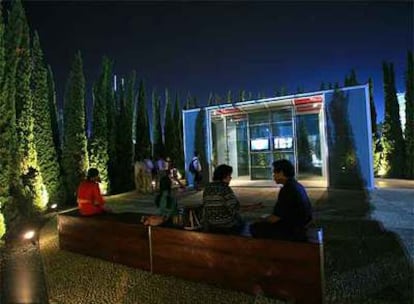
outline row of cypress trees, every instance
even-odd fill
[[[414,178],[414,68],[413,51],[407,52],[407,67],[405,75],[405,113],[406,121],[405,130],[403,133],[400,117],[400,112],[395,85],[394,67],[392,63],[384,62],[383,65],[384,89],[385,109],[385,116],[382,128],[382,134],[380,142],[380,155],[379,169],[384,176],[395,178]]]
[[[161,98],[155,90],[152,94],[153,123],[151,140],[150,128],[144,82],[140,82],[136,93],[136,77],[134,72],[119,83],[116,91],[113,84],[113,63],[107,57],[103,58],[101,73],[93,86],[92,124],[88,124],[88,113],[85,98],[86,93],[82,57],[79,51],[75,55],[65,87],[62,123],[57,123],[60,119],[57,109],[55,87],[51,68],[45,64],[38,34],[31,35],[21,0],[16,0],[11,3],[7,16],[7,22],[0,22],[0,210],[0,238],[5,232],[5,227],[11,229],[35,213],[47,209],[47,204],[75,203],[75,192],[78,184],[84,178],[86,170],[93,166],[99,168],[106,193],[117,193],[133,190],[133,162],[151,156],[166,156],[166,152],[174,159],[179,167],[183,168],[183,163],[181,103],[177,94],[174,109],[166,89],[165,112],[161,115]]]
[[[373,139],[374,173],[378,176],[382,176],[392,178],[403,178],[414,179],[414,74],[413,51],[407,51],[407,65],[405,75],[405,115],[406,121],[404,133],[401,124],[400,110],[396,90],[394,67],[392,63],[387,62],[383,62],[383,79],[384,99],[385,105],[384,110],[385,116],[380,128],[378,128],[376,123],[377,117],[373,94],[373,82],[371,78],[368,79],[371,117],[371,128]],[[355,71],[351,69],[351,73],[345,77],[344,85],[348,86],[359,85]]]
[[[56,203],[64,199],[64,191],[61,176],[59,162],[51,120],[56,118],[56,106],[53,91],[53,76],[49,67],[45,64],[38,34],[31,35],[23,7],[20,0],[16,0],[11,3],[10,9],[7,13],[7,22],[3,22],[2,7],[0,7],[0,131],[0,228],[0,236],[5,233],[4,222],[9,227],[16,225],[23,220],[46,207],[46,202]]]

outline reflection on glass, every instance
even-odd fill
[[[285,109],[283,110],[279,110],[275,112],[272,112],[271,117],[272,121],[275,122],[291,122],[292,117],[292,113],[291,109]]]
[[[251,140],[251,151],[256,151],[269,150],[269,142],[268,138],[257,138]]]
[[[251,156],[251,163],[252,167],[256,166],[265,167],[270,167],[271,161],[271,154],[269,153],[252,153]]]
[[[269,135],[269,129],[268,125],[262,125],[260,126],[251,126],[250,129],[250,137],[253,138],[257,138],[266,137],[266,139]]]
[[[279,123],[273,124],[273,126],[272,131],[274,136],[292,136],[293,132],[292,123],[290,122],[288,123]]]
[[[273,159],[274,161],[282,159],[286,159],[294,163],[294,155],[293,151],[291,152],[274,152],[273,155]]]
[[[278,150],[279,149],[292,149],[293,147],[293,138],[291,137],[275,137],[273,141],[274,141],[274,149]]]
[[[266,111],[262,112],[258,112],[250,113],[249,115],[249,119],[250,125],[259,124],[268,124],[269,122],[269,113]]]

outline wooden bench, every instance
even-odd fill
[[[148,228],[139,223],[140,219],[140,214],[125,214],[119,215],[111,214],[107,214],[89,217],[82,217],[77,210],[66,212],[58,214],[58,223],[59,245],[61,249],[95,257],[137,268],[150,271],[150,257],[148,233]]]
[[[98,216],[87,218],[72,213],[61,213],[58,217],[60,248],[92,256],[161,274],[176,276],[184,279],[208,283],[253,294],[261,293],[265,295],[299,303],[324,303],[323,249],[322,232],[319,228],[313,231],[313,235],[309,242],[294,242],[205,233],[162,227],[146,227],[139,223],[139,216],[113,215]]]
[[[324,290],[323,265],[323,247],[320,230],[314,231],[319,237],[310,242],[294,242],[264,239],[257,239],[245,237],[184,231],[160,227],[150,227],[150,247],[152,259],[152,272],[160,274],[166,274],[190,280],[211,283],[252,294],[262,293],[267,296],[280,298],[297,303],[322,303]]]

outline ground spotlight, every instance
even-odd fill
[[[24,232],[23,237],[25,240],[32,241],[30,242],[34,245],[36,245],[35,234],[36,236],[35,230],[26,230],[28,231]]]
[[[35,231],[33,230],[29,230],[27,231],[23,234],[23,238],[27,240],[31,240],[33,239],[35,235]]]
[[[57,208],[57,204],[55,204],[57,203],[53,204],[49,207],[52,209],[56,209]]]

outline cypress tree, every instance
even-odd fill
[[[76,190],[79,183],[85,177],[85,173],[88,168],[87,142],[85,126],[86,125],[85,108],[85,80],[83,72],[83,67],[81,54],[79,50],[75,56],[67,82],[64,104],[64,126],[62,160],[62,164],[65,175],[65,184],[67,191],[67,203],[75,203]]]
[[[175,124],[176,135],[177,139],[175,143],[175,149],[177,154],[175,155],[174,155],[177,168],[179,168],[183,173],[184,171],[184,166],[185,168],[184,160],[184,156],[183,135],[183,127],[182,118],[181,105],[178,94],[176,94],[174,115],[173,117]]]
[[[374,101],[373,87],[373,83],[372,78],[369,78],[368,82],[369,86],[369,95],[370,105],[371,123],[371,130],[373,135],[377,134],[377,127],[376,123],[377,117],[376,109]]]
[[[306,127],[305,122],[303,119],[299,119],[298,142],[297,141],[298,147],[298,152],[299,168],[300,172],[308,172],[312,167],[312,153],[308,138],[308,132]]]
[[[375,105],[374,101],[373,88],[373,82],[371,78],[370,77],[368,81],[369,87],[369,95],[370,105],[371,123],[372,141],[373,145],[372,148],[374,159],[374,175],[378,175],[381,165],[381,161],[382,157],[381,152],[381,146],[379,134],[378,134],[376,121],[377,117]]]
[[[108,83],[106,96],[107,118],[108,155],[109,156],[108,167],[109,184],[107,192],[112,193],[114,189],[117,179],[116,172],[115,168],[116,168],[117,159],[116,150],[116,124],[117,110],[115,93],[114,87],[111,80],[109,85]],[[111,68],[113,63],[111,61]]]
[[[350,74],[349,81],[350,86],[358,85],[359,83],[357,79],[356,73],[355,69],[352,69]]]
[[[15,85],[19,51],[22,37],[21,35],[22,29],[22,7],[20,1],[17,0],[12,3],[11,11],[8,16],[8,22],[5,31],[4,38],[5,56],[4,71],[2,82],[0,117],[0,137],[1,141],[0,150],[0,202],[4,215],[7,228],[18,221],[20,216],[15,199],[9,199],[14,189],[13,185],[18,185],[18,172],[19,166],[16,167],[17,159],[15,159],[17,147],[16,120],[15,94],[16,90]]]
[[[22,11],[20,15],[22,26],[21,38],[18,55],[19,56],[16,74],[16,89],[15,93],[16,111],[16,124],[18,148],[14,158],[18,168],[19,183],[14,185],[15,195],[22,215],[30,217],[34,210],[41,210],[45,208],[48,199],[42,199],[42,194],[45,193],[45,189],[41,173],[39,167],[37,153],[35,145],[34,136],[33,98],[30,84],[32,69],[32,63],[30,53],[30,38],[29,29],[23,8],[21,8]]]
[[[207,157],[205,149],[206,145],[206,139],[205,141],[206,136],[205,121],[205,109],[201,108],[197,116],[196,123],[195,135],[194,150],[198,152],[200,161],[203,167],[203,182],[202,182],[204,185],[204,182],[209,180],[209,171],[207,167],[208,162],[207,161]]]
[[[111,62],[107,57],[103,57],[101,72],[98,80],[93,87],[93,116],[91,136],[89,142],[89,160],[90,166],[98,169],[100,173],[101,183],[101,188],[103,193],[107,193],[109,187],[108,164],[109,159],[108,150],[108,140],[107,101],[108,87],[111,83]]]
[[[321,82],[320,87],[320,89],[321,91],[326,90],[326,87],[324,82]]]
[[[208,100],[207,105],[210,106],[214,105],[214,96],[212,92],[210,92],[208,98]]]
[[[133,168],[132,164],[133,158],[132,127],[132,106],[135,95],[135,80],[136,78],[134,71],[128,78],[125,85],[123,85],[120,92],[118,120],[116,131],[117,130],[116,146],[117,164],[116,172],[118,172],[117,177],[117,186],[115,190],[116,193],[129,191],[134,188],[133,181]]]
[[[33,59],[33,69],[31,81],[33,93],[34,136],[36,149],[38,157],[39,168],[43,178],[49,198],[49,204],[59,204],[64,202],[64,194],[63,183],[61,179],[60,167],[53,137],[52,123],[50,115],[53,110],[51,112],[50,106],[48,81],[47,77],[48,73],[45,67],[38,34],[35,32],[33,43],[32,57]]]
[[[61,139],[58,120],[58,114],[56,98],[56,93],[53,73],[50,65],[48,65],[47,70],[47,78],[48,94],[49,114],[51,122],[52,133],[53,137],[53,141],[59,162],[61,158]]]
[[[176,132],[175,123],[173,119],[173,114],[171,101],[170,101],[168,89],[166,89],[165,92],[165,105],[164,128],[164,141],[165,151],[168,151],[170,157],[175,161],[175,157],[176,157],[175,153],[174,144],[176,141]]]
[[[214,95],[214,101],[215,103],[213,104],[218,105],[222,104],[223,100],[221,96],[217,94]]]
[[[304,88],[302,86],[298,86],[300,87],[297,87],[297,94],[301,94],[304,93]]]
[[[198,107],[197,98],[192,96],[190,92],[188,92],[187,96],[185,109],[189,109],[196,108]]]
[[[4,216],[2,212],[3,208],[7,202],[8,196],[9,185],[8,172],[8,163],[10,156],[10,152],[7,145],[3,144],[7,142],[8,134],[7,134],[10,130],[9,121],[5,120],[5,117],[9,116],[8,114],[10,110],[7,105],[5,97],[7,92],[4,84],[5,74],[4,76],[5,64],[4,35],[4,28],[2,11],[2,7],[0,4],[0,89],[0,140],[2,143],[0,146],[0,238],[5,234],[6,230]]]
[[[228,90],[226,97],[226,102],[228,103],[232,103],[233,99],[232,95],[232,91],[230,90]]]
[[[344,85],[344,87],[346,87],[350,86],[349,82],[350,83],[348,76],[345,76]]]
[[[399,108],[395,86],[393,65],[385,62],[383,63],[384,85],[385,107],[385,117],[383,127],[382,145],[383,149],[385,164],[381,166],[387,177],[399,178],[403,176],[403,166],[405,165],[404,152],[404,142],[402,134],[401,123],[399,117]]]
[[[152,95],[152,107],[153,117],[152,121],[153,137],[153,156],[156,158],[164,155],[164,147],[162,139],[162,130],[161,117],[160,102],[160,98],[157,93],[155,89],[154,88]]]
[[[333,95],[332,100],[329,104],[328,108],[327,117],[328,123],[333,126],[333,132],[334,136],[329,136],[328,141],[328,146],[330,153],[329,166],[331,183],[332,187],[358,189],[362,189],[364,186],[360,170],[360,166],[356,155],[355,146],[352,141],[353,135],[347,118],[348,106],[348,102],[347,98],[343,92],[336,88]]]
[[[148,113],[146,105],[146,97],[144,83],[141,79],[139,86],[138,96],[137,101],[136,129],[135,157],[135,160],[142,160],[146,157],[149,157],[151,154],[151,144],[150,137],[149,120]]]
[[[405,130],[406,152],[406,177],[414,180],[414,61],[413,52],[409,51],[407,55],[407,69],[405,77],[406,87],[405,97],[406,107],[406,121]]]
[[[353,69],[351,69],[350,75],[345,77],[344,85],[345,87],[358,85],[359,84],[357,80],[356,71]]]
[[[246,99],[246,91],[244,90],[240,90],[239,95],[239,101],[245,101]]]

